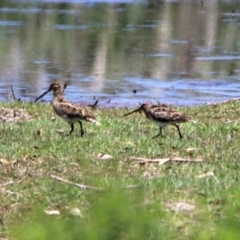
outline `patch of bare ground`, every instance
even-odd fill
[[[3,122],[10,122],[26,120],[30,120],[31,118],[30,114],[23,109],[19,109],[7,108],[1,107],[0,110],[0,121]]]

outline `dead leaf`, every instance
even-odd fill
[[[109,160],[113,158],[114,157],[108,154],[104,154],[100,153],[97,155],[98,159],[105,160]]]
[[[56,131],[61,134],[65,133],[64,132],[63,130],[59,129],[56,130]]]
[[[44,210],[44,212],[48,215],[60,215],[60,211],[58,210]]]
[[[79,208],[74,208],[70,209],[69,213],[72,215],[81,217],[82,219],[83,216]]]
[[[228,142],[232,141],[232,137],[229,133],[228,135],[227,133],[226,140]]]
[[[133,142],[129,141],[128,141],[127,140],[126,145],[135,146],[137,145]]]
[[[229,119],[228,119],[223,123],[229,124],[235,122],[233,121]]]
[[[212,172],[206,172],[208,173],[204,173],[197,176],[198,179],[199,177],[199,179],[211,176],[214,176],[214,173]]]
[[[152,177],[152,175],[149,171],[145,171],[143,174],[143,177],[150,178]]]
[[[17,159],[15,160],[11,163],[12,167],[13,167],[19,163],[20,161]]]
[[[177,202],[175,203],[168,203],[167,206],[169,208],[176,213],[192,213],[195,209],[195,205],[184,202]]]
[[[27,154],[23,157],[23,161],[26,161],[28,159],[29,155],[30,154]]]
[[[197,150],[197,148],[192,148],[190,147],[184,150],[188,153],[191,153]]]
[[[0,160],[0,164],[1,163],[4,165],[11,165],[11,162],[5,159],[1,158]]]

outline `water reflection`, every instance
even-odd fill
[[[11,99],[10,85],[13,85],[16,95],[27,100],[31,100],[47,88],[51,81],[69,82],[69,86],[65,92],[66,99],[77,102],[93,102],[93,99],[99,99],[100,105],[110,101],[113,105],[123,106],[127,104],[136,104],[143,101],[152,100],[175,104],[199,104],[211,101],[216,101],[238,96],[240,86],[239,41],[238,35],[240,23],[240,6],[227,1],[138,1],[103,1],[61,1],[21,1],[12,3],[8,1],[1,1],[0,6],[0,100],[7,100]],[[51,100],[51,94],[44,99]]]

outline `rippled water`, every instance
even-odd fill
[[[190,105],[223,100],[239,96],[240,82],[240,12],[240,7],[238,3],[227,1],[138,1],[116,0],[96,1],[69,1],[46,0],[42,1],[4,1],[0,3],[0,100],[5,101],[13,99],[10,86],[12,85],[16,96],[24,100],[32,100],[48,88],[50,82],[57,80],[63,84],[67,80],[69,84],[64,94],[66,98],[75,102],[92,103],[98,98],[100,106],[120,106],[132,105],[149,100],[179,105]],[[53,99],[50,94],[44,97],[46,101]]]

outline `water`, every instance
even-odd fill
[[[39,1],[17,1],[0,1],[0,101],[7,101],[12,99],[12,95],[10,85],[12,85],[16,96],[30,102],[48,88],[50,82],[57,80],[63,84],[67,80],[69,84],[63,96],[70,100],[81,103],[92,103],[98,98],[100,106],[115,106],[122,107],[128,105],[133,106],[141,102],[149,101],[166,103],[178,105],[193,105],[239,97],[240,83],[240,5],[232,1],[162,1],[158,0],[140,1],[127,0],[83,1],[74,0],[70,1],[49,0]],[[44,100],[48,101],[52,99],[52,94],[44,96]]]

